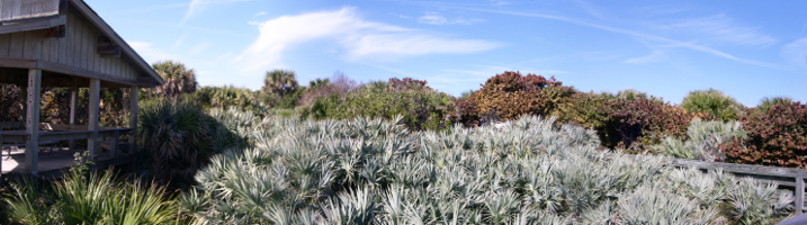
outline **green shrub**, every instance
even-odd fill
[[[735,121],[740,119],[744,107],[734,99],[715,89],[711,89],[707,90],[691,91],[683,100],[681,106],[689,112],[708,114],[708,119],[712,120]]]
[[[161,85],[159,85],[151,89],[145,89],[142,94],[146,99],[163,97],[164,98],[168,98],[176,102],[180,100],[179,97],[185,94],[191,94],[196,91],[198,84],[195,77],[195,71],[192,69],[188,69],[183,63],[169,60],[169,61],[158,62],[153,65],[154,70],[160,75],[165,82]]]
[[[392,78],[387,82],[372,82],[341,96],[335,93],[317,99],[306,114],[317,119],[331,118],[336,119],[346,119],[358,117],[377,117],[389,119],[401,115],[406,126],[413,130],[434,129],[443,129],[452,125],[450,119],[455,108],[454,98],[447,94],[436,91],[427,86],[425,81],[421,81],[408,78],[402,79]]]
[[[553,115],[557,117],[561,122],[576,124],[591,129],[595,129],[604,127],[607,120],[607,115],[605,110],[603,110],[609,103],[608,97],[600,94],[579,92],[574,94],[560,104],[557,110]]]
[[[92,173],[88,174],[80,170],[71,170],[64,178],[50,184],[28,179],[12,184],[13,193],[5,198],[8,208],[8,214],[12,223],[23,224],[122,224],[138,225],[143,224],[175,224],[179,222],[180,205],[175,200],[171,200],[165,190],[154,185],[143,185],[138,179],[131,183],[115,178],[113,172],[109,171],[99,174]]]
[[[193,98],[206,109],[215,108],[227,108],[234,107],[255,113],[259,115],[266,115],[268,110],[268,106],[263,104],[260,92],[253,91],[245,88],[238,88],[231,86],[216,87],[206,86],[196,91]]]
[[[793,103],[793,99],[786,97],[767,97],[762,100],[760,104],[752,110],[751,109],[751,113],[756,114],[763,113],[763,114],[768,112],[773,106],[778,105],[785,105],[785,106],[789,105]]]
[[[687,129],[687,140],[678,139],[671,137],[666,137],[660,144],[653,146],[654,152],[660,154],[666,155],[678,158],[691,159],[707,161],[721,161],[725,160],[725,156],[720,150],[720,145],[732,140],[732,138],[745,139],[747,135],[740,122],[730,122],[710,121],[704,122],[699,118],[694,118]]]
[[[239,140],[230,130],[203,112],[198,105],[188,101],[174,103],[166,99],[159,98],[141,103],[139,115],[138,136],[138,146],[148,154],[151,174],[156,181],[163,185],[169,185],[173,187],[183,187],[193,182],[193,176],[209,159],[213,154],[235,146],[243,145],[243,141]]]
[[[787,103],[780,100],[775,100],[779,103],[769,104],[768,108],[752,109],[751,115],[745,117],[743,121],[743,127],[748,133],[748,137],[745,141],[736,138],[731,142],[721,146],[721,150],[727,155],[728,161],[740,163],[769,165],[787,167],[807,168],[807,105],[799,102]]]

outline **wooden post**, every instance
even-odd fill
[[[41,92],[40,94],[41,85],[42,71],[37,69],[29,69],[28,78],[26,113],[26,130],[28,138],[26,142],[25,160],[24,167],[27,172],[34,175],[38,174],[38,151],[39,145],[38,141],[39,133],[39,120],[40,102]]]
[[[136,169],[137,164],[137,143],[136,145],[137,137],[138,109],[138,103],[139,87],[133,85],[130,89],[129,98],[130,98],[129,103],[130,104],[129,109],[130,114],[129,123],[130,133],[128,147],[128,153],[127,153],[132,160],[131,165],[133,169]]]
[[[72,87],[71,89],[70,106],[69,125],[75,125],[76,121],[77,100],[77,92],[78,92],[76,87]],[[70,138],[69,147],[71,151],[75,149],[76,144],[75,139]]]
[[[90,153],[92,160],[96,160],[98,147],[99,125],[100,84],[100,80],[96,79],[91,79],[89,87],[89,104],[88,109],[89,113],[88,120],[88,129],[91,133],[90,137],[88,140],[88,149],[87,149]]]
[[[796,177],[795,198],[795,210],[797,215],[803,214],[802,213],[804,205],[805,185],[804,178],[806,177],[802,177],[798,176],[800,177]]]

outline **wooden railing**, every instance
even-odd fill
[[[128,128],[101,128],[97,133],[97,139],[95,139],[100,147],[93,158],[97,166],[102,167],[130,162],[136,152],[135,144],[133,139],[135,130]],[[86,126],[64,125],[53,125],[54,131],[39,131],[39,143],[46,143],[50,142],[55,143],[63,141],[69,141],[72,143],[76,140],[88,140],[92,139],[94,135],[94,131],[88,130]],[[23,130],[0,130],[0,143],[7,142],[24,144],[27,140],[28,134]],[[130,140],[123,142],[122,136],[128,136]],[[108,154],[101,149],[109,150]],[[127,150],[122,152],[122,146]],[[75,147],[71,144],[70,149]]]
[[[710,162],[681,159],[672,159],[673,165],[680,167],[693,167],[701,169],[710,170],[721,169],[726,172],[732,173],[736,176],[749,177],[759,181],[778,184],[780,189],[793,190],[795,209],[796,214],[802,214],[805,209],[805,178],[807,178],[807,170],[799,169],[753,165],[716,162]]]

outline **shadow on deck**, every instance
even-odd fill
[[[59,177],[63,171],[67,170],[73,166],[75,161],[74,154],[87,151],[82,149],[72,150],[65,148],[59,148],[49,152],[40,152],[38,166],[39,175],[43,177]],[[2,175],[17,174],[25,174],[24,164],[25,156],[25,149],[21,148],[11,151],[11,157],[8,157],[8,153],[7,149],[2,152]],[[119,155],[113,158],[111,152],[107,151],[99,153],[95,160],[96,168],[105,168],[111,166],[117,166],[133,162],[134,155]]]

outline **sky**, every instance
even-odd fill
[[[574,0],[520,1],[500,0],[429,1],[406,0],[343,1],[331,0],[150,0],[128,1],[84,0],[126,41],[149,63],[174,60],[194,69],[199,85],[216,86],[230,85],[258,90],[262,85],[266,72],[276,69],[293,70],[302,85],[315,78],[328,78],[339,72],[352,79],[363,82],[409,77],[428,81],[432,88],[457,96],[464,92],[477,89],[489,78],[506,70],[551,76],[582,91],[611,92],[627,89],[642,91],[677,104],[691,91],[713,88],[720,90],[747,106],[756,106],[763,97],[788,97],[804,102],[807,95],[807,1],[596,1]]]

